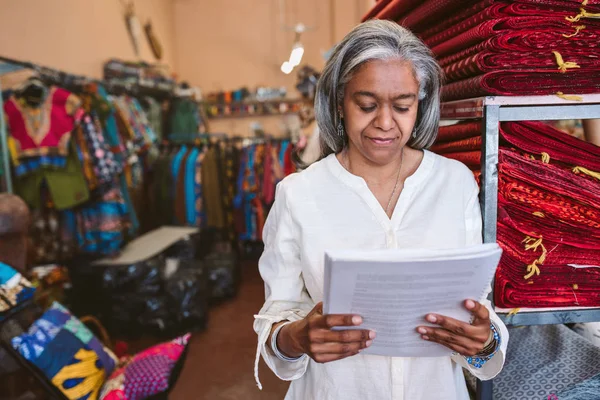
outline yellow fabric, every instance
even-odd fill
[[[105,378],[105,374],[104,370],[97,368],[96,364],[98,357],[94,351],[84,349],[80,349],[75,355],[75,359],[80,360],[78,363],[66,366],[59,371],[52,379],[52,383],[62,391],[68,399],[72,400],[81,398],[89,394],[88,400],[94,400],[98,398],[98,395]],[[80,379],[83,378],[83,381],[74,387],[69,389],[63,387],[64,382],[73,379]]]
[[[587,12],[584,8],[581,8],[579,14],[573,17],[565,17],[566,20],[570,22],[577,22],[581,20],[583,18],[600,18],[600,13],[591,13]]]
[[[534,212],[533,215],[541,218],[545,218],[545,214],[541,212]]]
[[[581,173],[597,179],[600,180],[600,173],[598,172],[592,171],[582,167],[581,167],[578,166],[573,169],[573,172],[577,174]]]
[[[560,98],[571,101],[583,101],[583,97],[582,96],[574,95],[566,95],[562,92],[557,92],[556,95]]]
[[[556,59],[557,65],[558,63],[558,68],[562,73],[566,73],[568,69],[580,68],[580,67],[577,63],[573,62],[566,62],[564,61],[562,56],[559,52],[555,51],[551,52],[553,53]]]

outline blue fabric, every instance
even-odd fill
[[[186,206],[186,221],[188,225],[194,226],[196,221],[196,206],[195,185],[196,163],[199,153],[199,149],[193,148],[189,155],[186,164],[186,169],[184,179],[185,204]]]
[[[40,169],[46,167],[53,169],[62,169],[66,168],[67,163],[67,159],[65,156],[57,155],[42,155],[32,158],[24,159],[19,161],[19,165],[14,167],[14,171],[16,176],[23,176]]]
[[[548,396],[548,399],[565,400],[598,400],[600,397],[600,374],[593,377],[559,392],[555,395]]]
[[[32,287],[30,282],[14,269],[8,265],[0,262],[0,321],[2,321],[7,313],[23,304],[27,300],[33,297],[36,289]],[[18,290],[13,302],[12,298],[16,289]]]
[[[7,282],[12,278],[18,274],[18,272],[11,267],[4,263],[0,262],[0,285],[4,285]]]
[[[237,178],[236,187],[236,195],[233,202],[234,208],[238,209],[242,207],[243,197],[243,184],[245,176],[247,158],[248,156],[248,150],[247,148],[243,150],[240,159],[240,163],[239,170]]]
[[[181,162],[187,151],[187,146],[182,146],[180,150],[178,151],[173,160],[171,168],[172,168],[172,174],[173,182],[176,182],[179,171],[181,167]],[[175,195],[176,187],[176,185],[173,185],[173,196]]]

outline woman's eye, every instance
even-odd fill
[[[394,109],[398,112],[403,112],[401,113],[409,111],[409,108],[405,107],[399,107],[395,106]]]
[[[367,112],[371,112],[375,110],[376,106],[372,106],[364,107],[362,106],[360,107],[362,111]]]

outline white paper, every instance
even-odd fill
[[[425,316],[430,313],[440,314],[466,322],[470,321],[472,315],[463,307],[466,299],[482,300],[487,292],[501,256],[501,250],[497,244],[488,244],[455,250],[415,250],[335,251],[325,252],[324,314],[344,314],[361,315],[364,322],[358,329],[369,329],[377,332],[377,336],[370,348],[364,350],[362,354],[369,354],[402,357],[438,357],[449,356],[453,351],[436,343],[423,340],[416,331],[417,326],[434,326],[425,321]]]

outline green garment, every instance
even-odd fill
[[[83,174],[76,150],[73,143],[71,143],[66,165],[65,169],[48,169],[42,168],[30,174],[15,179],[15,193],[21,197],[29,206],[35,209],[42,208],[41,184],[45,181],[56,209],[61,210],[72,208],[87,201],[90,196],[88,185]]]
[[[198,113],[198,106],[195,102],[188,100],[182,100],[173,105],[174,109],[170,123],[170,134],[197,134],[199,130],[199,125],[196,117]]]

